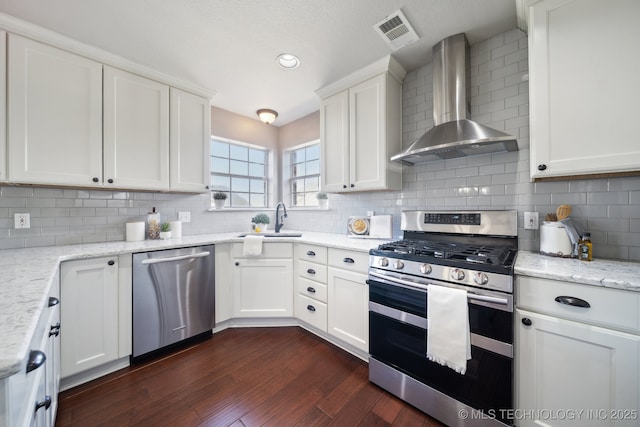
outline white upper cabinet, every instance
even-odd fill
[[[169,190],[169,86],[116,68],[104,66],[104,171],[106,186],[112,185],[118,188]]]
[[[197,192],[207,192],[209,188],[210,107],[210,103],[208,99],[171,87],[170,94],[170,184],[171,190]]]
[[[89,186],[102,186],[102,65],[86,58],[18,36],[10,34],[8,46],[8,178],[11,182],[42,184]]]
[[[401,122],[402,100],[401,85],[406,73],[394,59],[389,56],[317,92],[321,99],[320,113],[322,154],[321,163],[322,190],[328,192],[366,191],[373,190],[400,190],[402,185],[402,168],[401,164],[390,161],[390,157],[401,150]]]
[[[6,130],[6,32],[0,30],[0,129]],[[0,132],[0,182],[5,181],[7,177],[6,140],[6,131]]]
[[[640,68],[640,52],[636,46],[640,36],[640,3],[636,0],[547,0],[533,4],[529,10],[530,111],[531,179],[550,177],[640,171],[640,146],[637,129],[638,101],[640,97],[640,80],[637,75]]]

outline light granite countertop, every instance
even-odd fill
[[[240,232],[192,236],[165,240],[148,240],[137,242],[115,242],[8,250],[0,250],[0,380],[17,372],[28,353],[30,342],[34,334],[39,319],[48,302],[48,295],[61,261],[117,255],[144,251],[229,242],[243,242],[238,236]],[[289,237],[265,238],[265,242],[301,242],[337,248],[367,252],[371,248],[377,247],[383,241],[374,239],[354,239],[341,234],[334,234],[311,232],[301,232],[303,237]]]
[[[520,251],[517,256],[516,263],[514,269],[515,274],[589,285],[605,287],[640,292],[640,263],[601,259],[594,259],[589,262],[566,258],[552,257],[532,252]]]

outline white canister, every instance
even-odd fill
[[[573,246],[566,230],[563,224],[559,222],[544,221],[540,228],[540,253],[547,255],[561,257],[571,257],[573,252]]]
[[[172,238],[177,238],[182,237],[182,221],[170,221],[170,227]]]
[[[126,241],[141,241],[145,240],[145,222],[127,222],[126,225]]]

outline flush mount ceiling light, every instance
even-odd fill
[[[260,120],[266,124],[270,124],[274,122],[278,115],[279,114],[275,111],[270,109],[260,109],[256,112]]]
[[[281,54],[277,57],[277,61],[280,66],[286,69],[293,69],[298,67],[300,63],[300,62],[299,58],[292,54],[284,53],[282,54]]]

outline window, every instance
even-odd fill
[[[289,151],[289,169],[290,182],[291,206],[300,207],[318,206],[318,202],[316,195],[320,188],[320,145],[317,141],[313,143]]]
[[[219,138],[211,138],[210,168],[211,178],[211,188],[213,192],[223,192],[229,195],[224,206],[233,207],[267,207],[268,202],[267,183],[267,168],[268,150],[236,142],[233,142]]]

